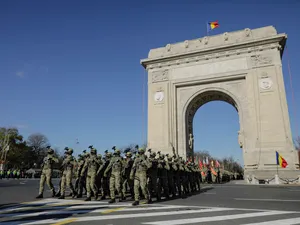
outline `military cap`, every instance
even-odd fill
[[[45,148],[49,149],[51,148],[51,147],[50,145]]]
[[[145,149],[143,148],[139,148],[138,152],[141,153],[145,153]]]
[[[108,153],[108,150],[103,151],[106,153]]]
[[[83,150],[83,153],[86,153],[87,150]]]
[[[97,154],[97,150],[95,148],[91,148],[91,151],[89,151],[93,154]]]
[[[119,149],[115,149],[114,152],[114,154],[119,155],[121,154],[121,151]]]
[[[68,148],[68,153],[71,154],[73,154],[73,149],[71,147],[69,150]]]
[[[116,146],[113,146],[112,149],[115,150],[116,150]]]
[[[88,148],[92,149],[93,147],[93,145],[90,145]]]
[[[139,145],[137,145],[136,144],[135,149],[139,149]]]
[[[80,158],[82,158],[82,155],[80,154],[77,156]]]
[[[67,147],[65,147],[64,150],[69,150],[69,148]]]

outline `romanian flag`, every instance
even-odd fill
[[[278,165],[283,168],[286,168],[288,164],[286,160],[276,151],[276,157],[277,165]]]
[[[219,25],[218,21],[213,21],[215,22],[209,22],[207,25],[207,32],[208,32],[218,27],[219,27]]]

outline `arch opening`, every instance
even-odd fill
[[[188,104],[186,108],[185,117],[186,121],[186,128],[185,132],[186,140],[186,156],[189,157],[193,157],[194,155],[194,140],[193,123],[196,112],[204,105],[210,102],[216,101],[220,101],[225,102],[233,106],[239,115],[239,108],[236,100],[235,100],[228,94],[224,92],[217,90],[210,90],[201,93],[195,96]],[[239,125],[240,123],[240,116],[238,116]]]

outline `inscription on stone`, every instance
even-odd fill
[[[168,70],[163,70],[165,71],[158,71],[153,73],[152,76],[152,81],[153,83],[158,82],[167,81],[169,79],[168,76]]]

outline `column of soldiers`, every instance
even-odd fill
[[[136,147],[136,152],[132,153],[129,149],[125,150],[125,158],[121,158],[121,151],[114,146],[113,153],[106,150],[103,158],[93,146],[89,146],[90,154],[84,150],[79,156],[77,161],[73,155],[73,149],[69,148],[65,148],[64,160],[61,166],[61,178],[58,193],[55,192],[51,179],[52,167],[58,160],[53,155],[54,151],[49,146],[48,154],[44,161],[40,183],[40,191],[37,198],[43,198],[44,184],[46,180],[48,185],[52,192],[52,196],[56,196],[61,199],[65,199],[65,191],[67,186],[71,191],[70,195],[74,198],[80,198],[86,194],[85,201],[98,200],[100,195],[101,200],[110,198],[109,203],[115,203],[117,198],[121,202],[127,199],[127,193],[129,193],[129,197],[134,200],[133,205],[138,205],[143,196],[146,201],[146,204],[151,203],[154,197],[160,202],[162,195],[166,198],[187,197],[193,192],[200,191],[200,184],[202,180],[201,173],[199,167],[192,162],[185,161],[183,158],[173,153],[173,155],[165,155],[160,152],[156,153],[150,149],[148,150],[149,156],[146,155],[145,149]],[[75,187],[72,183],[72,179],[76,174]]]

